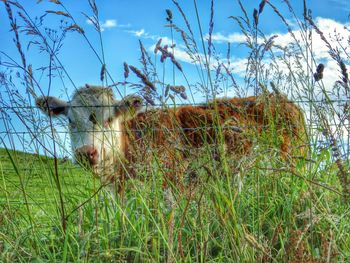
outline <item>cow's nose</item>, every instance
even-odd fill
[[[76,149],[75,154],[75,156],[78,162],[85,164],[96,165],[98,162],[98,151],[92,146],[86,146],[88,145]]]

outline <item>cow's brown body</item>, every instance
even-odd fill
[[[198,149],[206,149],[208,153],[216,151],[219,144],[224,145],[226,157],[238,158],[251,153],[256,138],[264,134],[270,137],[275,137],[275,143],[283,159],[287,161],[294,155],[305,155],[305,127],[303,114],[297,106],[289,101],[284,96],[271,94],[266,96],[226,99],[219,99],[209,104],[196,106],[183,106],[171,109],[155,109],[139,113],[130,120],[124,123],[123,134],[123,146],[126,174],[133,176],[137,167],[146,167],[156,159],[167,176],[173,183],[179,184],[183,178],[179,178],[186,169],[188,163],[199,157],[196,153]]]

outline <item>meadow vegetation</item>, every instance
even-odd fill
[[[52,262],[164,262],[168,259],[178,262],[345,262],[350,261],[350,179],[348,163],[348,140],[341,131],[349,130],[348,105],[350,83],[346,65],[350,58],[347,49],[341,50],[334,48],[335,42],[328,40],[318,28],[305,1],[303,17],[297,16],[289,2],[283,1],[302,32],[298,35],[273,1],[263,1],[253,10],[246,10],[243,2],[239,1],[241,15],[229,18],[229,23],[238,23],[246,40],[243,44],[247,50],[247,62],[245,76],[240,81],[231,71],[230,44],[225,58],[217,54],[211,38],[214,28],[214,0],[208,10],[210,22],[206,35],[194,0],[196,24],[189,23],[185,12],[177,0],[172,0],[173,8],[165,11],[165,19],[171,38],[177,33],[199,75],[200,82],[193,84],[176,57],[176,46],[164,44],[161,39],[155,45],[154,58],[140,40],[140,66],[124,64],[124,81],[115,81],[104,60],[105,54],[91,44],[89,38],[61,1],[50,1],[55,7],[46,14],[64,19],[56,33],[45,27],[45,17],[40,21],[34,20],[18,2],[5,0],[4,4],[14,36],[15,46],[20,56],[19,62],[1,52],[1,84],[5,92],[0,102],[2,121],[8,132],[1,140],[0,159],[0,261],[7,262],[25,261]],[[186,175],[185,180],[196,180],[185,192],[174,188],[176,208],[172,212],[166,204],[162,188],[164,173],[156,161],[137,168],[141,180],[131,179],[126,182],[125,191],[115,197],[88,171],[62,157],[70,150],[60,134],[66,124],[63,120],[39,120],[38,110],[33,107],[33,99],[48,92],[41,89],[39,74],[28,63],[20,37],[22,33],[33,35],[33,44],[40,48],[42,55],[50,56],[50,66],[40,69],[48,75],[50,90],[52,78],[71,79],[59,59],[60,46],[68,33],[81,34],[101,62],[100,81],[123,95],[124,90],[137,91],[146,100],[147,106],[170,107],[193,102],[195,96],[199,94],[206,100],[212,100],[228,91],[236,96],[268,94],[272,92],[285,94],[304,111],[307,130],[304,141],[309,150],[303,154],[292,153],[286,159],[279,156],[280,139],[273,136],[273,125],[258,136],[252,133],[247,134],[254,142],[253,151],[239,158],[221,154],[219,160],[213,157],[212,152],[204,150],[192,165],[193,172]],[[322,81],[324,66],[313,58],[311,33],[319,35],[339,67],[340,76],[332,89],[326,89]],[[275,36],[267,36],[259,29],[259,19],[267,8],[273,10],[290,34],[294,42],[285,48],[274,44]],[[27,129],[28,138],[21,140],[23,145],[34,145],[40,154],[25,153],[13,150],[15,134],[12,127],[14,118],[20,120]],[[92,15],[86,15],[95,27],[103,47],[98,8],[94,0],[89,0]],[[175,224],[173,240],[169,240],[168,224],[173,216]],[[18,82],[26,88],[27,94],[16,93]],[[165,74],[172,75],[172,83],[165,83]],[[19,31],[17,26],[19,19],[24,26]],[[195,37],[193,28],[198,29],[200,35]],[[27,107],[28,111],[21,111],[18,107]],[[170,65],[166,74],[164,64]]]

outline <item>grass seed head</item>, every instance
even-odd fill
[[[103,82],[106,71],[106,66],[104,63],[101,68],[100,75],[100,80]]]
[[[254,21],[254,25],[257,26],[258,24],[259,19],[259,15],[257,9],[254,9],[253,14]]]
[[[129,67],[127,63],[125,61],[123,65],[124,65],[124,78],[127,79],[129,75]]]
[[[316,73],[314,73],[314,78],[316,82],[322,79],[323,78],[324,64],[321,63],[317,66]]]
[[[70,31],[76,31],[81,34],[84,34],[85,32],[81,27],[76,24],[73,24],[69,26],[64,29],[65,32]]]
[[[171,10],[170,9],[166,9],[167,18],[165,19],[170,23],[174,22],[173,21],[172,18],[173,20],[173,15]]]
[[[154,50],[154,52],[156,55],[158,51],[161,46],[162,38],[160,38],[157,43]]]
[[[164,95],[166,97],[168,97],[170,88],[170,87],[169,83],[166,87]]]
[[[135,67],[131,65],[128,67],[135,73],[137,77],[139,77],[144,84],[154,91],[156,91],[156,89],[153,83],[148,79],[146,75],[143,74],[140,70]]]
[[[181,98],[183,98],[185,100],[189,99],[188,98],[186,93],[185,92],[181,92],[183,93],[180,93]]]
[[[259,5],[259,14],[261,14],[262,13],[264,8],[267,1],[268,0],[262,0]]]
[[[343,77],[342,79],[345,85],[346,84],[349,82],[349,76],[347,70],[347,68],[344,62],[342,60],[341,62],[340,60],[339,65],[341,69],[341,73]]]
[[[185,87],[181,85],[175,86],[168,85],[167,87],[171,88],[169,89],[176,93],[180,93],[185,92]]]
[[[62,3],[60,1],[56,0],[49,0],[49,2],[54,3],[59,5]],[[41,2],[41,1],[40,0],[40,2]]]

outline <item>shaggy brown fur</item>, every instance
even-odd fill
[[[191,150],[202,148],[216,149],[218,144],[223,143],[227,154],[238,158],[251,152],[254,139],[264,133],[278,142],[282,158],[287,161],[291,155],[305,155],[306,151],[305,142],[305,130],[304,117],[299,107],[289,101],[282,95],[271,94],[266,96],[226,99],[219,99],[209,104],[197,106],[185,106],[172,109],[156,109],[139,113],[130,120],[124,122],[124,142],[125,172],[130,175],[134,174],[138,163],[144,164],[152,162],[156,158],[161,163],[167,178],[178,186],[182,184],[182,174],[191,158]]]

